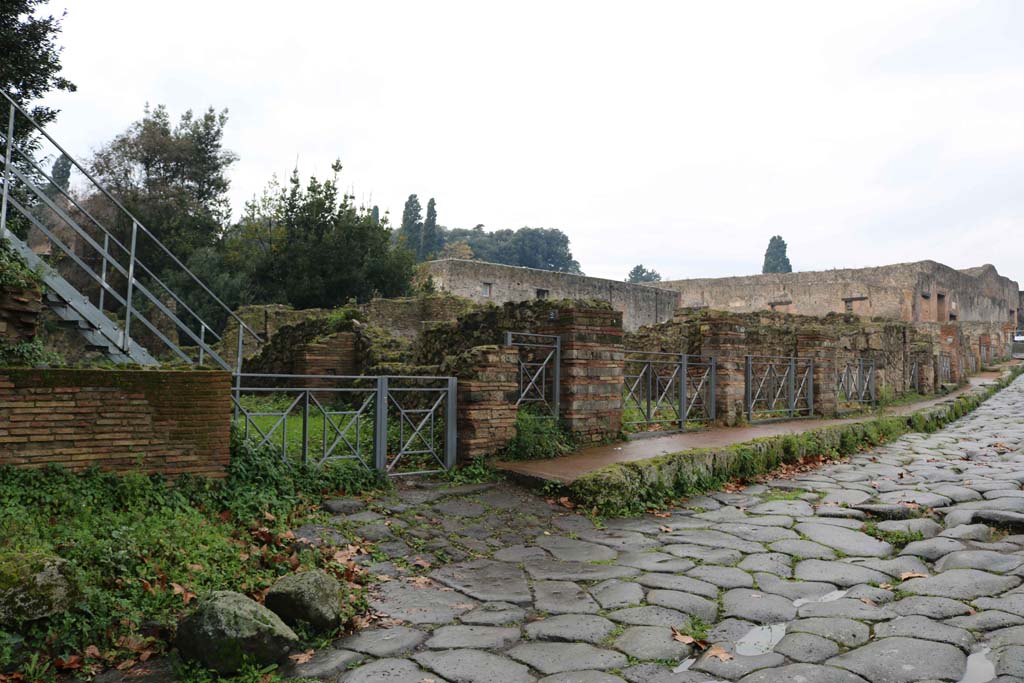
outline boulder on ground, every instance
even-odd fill
[[[260,665],[266,665],[283,661],[298,642],[298,637],[275,613],[243,595],[232,591],[214,591],[200,600],[196,609],[178,624],[177,645],[182,657],[195,661],[222,674],[238,672],[247,660]]]
[[[69,564],[61,558],[41,553],[0,552],[0,627],[16,626],[21,623],[51,616],[66,611],[74,601],[77,593],[72,577]]]
[[[321,631],[337,628],[341,623],[342,612],[340,603],[341,587],[338,581],[332,576],[321,570],[313,570],[280,577],[270,589],[265,598],[265,605],[287,623],[293,625],[304,622]]]

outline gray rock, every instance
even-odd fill
[[[991,540],[992,532],[991,528],[984,524],[963,524],[946,529],[939,534],[944,537],[952,538],[962,540],[973,540],[986,542]]]
[[[207,668],[226,674],[237,672],[249,660],[262,665],[266,665],[283,661],[294,646],[298,646],[298,637],[276,614],[245,596],[231,591],[214,591],[200,599],[196,609],[179,623],[177,633],[177,645],[180,653],[186,659],[197,661]]]
[[[717,548],[692,544],[682,544],[676,543],[662,547],[661,551],[678,557],[697,560],[711,564],[726,565],[735,564],[743,558],[744,554],[736,550]]]
[[[534,683],[536,680],[525,666],[512,661],[505,657],[478,650],[450,650],[424,652],[414,656],[415,661],[421,665],[452,681],[471,683]]]
[[[370,629],[361,631],[342,639],[336,643],[338,647],[378,657],[391,657],[409,652],[417,647],[427,639],[428,635],[422,631],[403,626],[398,625],[383,629]]]
[[[487,510],[484,506],[478,503],[472,501],[461,499],[450,499],[435,505],[433,509],[442,515],[447,516],[476,518],[480,516]]]
[[[865,621],[879,621],[893,618],[897,615],[889,608],[868,604],[858,599],[841,598],[833,601],[806,604],[801,606],[798,613],[801,618],[827,617],[836,617],[853,619]]]
[[[493,554],[493,558],[499,561],[517,563],[522,563],[531,560],[542,560],[549,559],[549,554],[541,548],[519,545],[514,545],[497,551]]]
[[[870,635],[868,627],[858,621],[845,618],[808,618],[795,621],[787,625],[787,633],[808,633],[827,638],[849,648],[857,647],[868,642]]]
[[[781,515],[796,517],[808,517],[813,515],[813,510],[810,504],[804,501],[798,500],[776,500],[762,503],[749,508],[748,512],[752,514]]]
[[[539,610],[554,614],[563,614],[596,613],[600,611],[600,606],[593,598],[575,583],[567,581],[537,581],[534,583],[535,607]]]
[[[431,679],[438,683],[446,683],[446,680],[422,670],[414,663],[404,659],[379,659],[347,673],[341,679],[341,683],[421,683],[427,679]],[[521,679],[521,683],[534,683],[532,677]],[[492,683],[500,683],[495,679]]]
[[[13,630],[24,622],[46,618],[66,611],[78,597],[78,591],[73,580],[70,565],[61,558],[41,553],[23,553],[7,551],[0,554],[0,626],[8,626]]]
[[[804,663],[819,663],[839,654],[839,646],[833,641],[813,634],[796,632],[787,634],[775,647],[774,651],[783,655],[794,661]]]
[[[373,609],[398,619],[415,624],[442,624],[451,622],[458,616],[475,608],[479,604],[467,597],[451,590],[444,590],[432,587],[419,587],[397,581],[383,583],[377,590],[378,594],[370,599],[369,603]]]
[[[616,551],[605,546],[560,536],[540,536],[534,541],[535,545],[546,550],[559,560],[586,562],[614,560],[619,555]]]
[[[466,648],[489,649],[503,649],[517,642],[520,638],[520,632],[519,628],[493,626],[467,625],[449,625],[436,629],[426,643],[426,647],[430,649],[451,649]]]
[[[930,561],[934,561],[949,553],[963,550],[967,547],[957,540],[940,536],[926,540],[909,543],[900,553],[902,555],[914,555]]]
[[[582,540],[602,544],[620,551],[640,551],[658,547],[660,543],[638,532],[610,529],[580,531],[577,537]]]
[[[698,617],[707,623],[713,623],[717,616],[718,606],[716,602],[688,593],[677,591],[654,589],[648,592],[647,599],[648,604],[669,608],[690,616]]]
[[[441,583],[476,599],[487,602],[507,602],[525,605],[531,601],[531,594],[523,571],[513,564],[489,560],[476,560],[470,562],[448,565],[432,572],[430,576]]]
[[[586,670],[587,671],[575,671],[556,674],[542,678],[540,683],[623,683],[623,679],[619,677],[602,671]]]
[[[847,555],[860,556],[885,557],[893,553],[893,547],[888,543],[881,541],[861,532],[850,529],[837,528],[828,524],[797,524],[796,530],[812,541],[835,549]]]
[[[847,671],[827,666],[820,666],[809,664],[793,664],[782,667],[762,670],[748,675],[741,679],[738,683],[868,683],[863,678]]]
[[[724,567],[712,565],[701,565],[687,572],[688,576],[698,579],[722,588],[749,588],[753,586],[753,579],[751,575],[741,569],[733,567]]]
[[[640,573],[638,569],[614,565],[592,564],[554,560],[530,560],[525,563],[526,570],[532,578],[544,580],[597,581],[634,576]]]
[[[747,572],[762,572],[774,574],[781,577],[790,577],[792,574],[792,559],[789,555],[782,553],[775,552],[771,553],[763,553],[748,555],[737,567]]]
[[[328,512],[338,515],[347,515],[354,514],[364,509],[366,505],[364,501],[353,498],[343,498],[339,499],[330,499],[324,501],[322,507]]]
[[[904,520],[890,520],[877,523],[877,528],[883,531],[890,532],[919,533],[925,539],[931,538],[942,533],[943,527],[933,520],[926,518],[913,518]]]
[[[725,593],[722,599],[723,611],[724,616],[737,618],[761,624],[771,624],[789,621],[796,617],[797,609],[791,601],[782,597],[750,589],[734,589]]]
[[[941,572],[953,569],[977,569],[997,573],[1004,573],[1012,571],[1024,564],[1024,557],[1009,555],[993,551],[979,550],[968,550],[950,553],[941,558],[935,565],[936,570]]]
[[[997,598],[980,598],[974,601],[976,607],[984,610],[993,609],[1005,611],[1019,616],[1024,617],[1024,593],[1017,592],[1003,595]]]
[[[1024,646],[1010,646],[1000,650],[996,655],[995,665],[996,673],[1001,676],[1014,677],[1018,679],[1024,678]]]
[[[669,573],[684,572],[696,566],[693,561],[664,553],[647,551],[648,552],[629,552],[621,554],[616,561],[617,565],[632,567],[648,572],[664,572]]]
[[[933,577],[912,579],[901,584],[901,590],[920,595],[929,595],[964,600],[994,595],[1011,589],[1020,584],[1020,578],[1011,576],[1001,576],[973,569],[953,569]]]
[[[616,579],[610,579],[590,588],[590,594],[600,605],[602,609],[613,609],[640,604],[644,598],[643,588],[638,583],[621,581]]]
[[[458,617],[463,624],[484,625],[495,625],[519,623],[525,619],[525,612],[521,607],[509,603],[495,602],[489,602],[481,605],[475,609]]]
[[[942,619],[969,614],[971,609],[962,602],[948,598],[920,596],[911,596],[893,603],[890,607],[893,611],[902,616],[918,615],[928,617],[932,619]]]
[[[627,608],[614,611],[607,615],[611,620],[623,624],[657,626],[678,627],[686,623],[687,615],[675,610],[657,606],[644,606],[640,607]]]
[[[960,649],[951,645],[924,640],[900,637],[893,637],[876,641],[829,660],[828,665],[847,669],[875,683],[906,683],[930,679],[951,681],[966,669],[966,657]]]
[[[668,627],[648,626],[633,626],[625,630],[613,643],[613,647],[631,657],[638,660],[674,659],[679,660],[684,659],[690,655],[692,647],[674,639],[674,635],[672,629]]]
[[[876,638],[884,638],[894,636],[901,636],[950,643],[968,652],[975,638],[966,630],[929,619],[923,616],[908,616],[895,619],[885,623],[876,625],[874,631]]]
[[[795,569],[794,576],[798,579],[806,581],[817,581],[835,584],[841,587],[851,587],[855,585],[866,583],[885,583],[891,579],[887,574],[865,567],[858,566],[847,562],[815,560],[805,560],[798,563]]]
[[[613,623],[601,616],[586,614],[570,614],[556,616],[532,622],[526,626],[525,630],[527,637],[536,640],[548,641],[601,643],[616,627]]]
[[[621,668],[628,663],[626,656],[618,652],[597,648],[591,645],[582,643],[524,643],[513,648],[508,652],[509,656],[528,665],[544,674],[554,674],[568,671],[591,670],[603,670]]]
[[[971,631],[980,632],[991,631],[1024,624],[1024,618],[1009,613],[996,610],[985,610],[972,614],[947,619],[946,624]]]
[[[717,586],[700,580],[683,576],[659,574],[647,574],[634,578],[635,582],[646,587],[687,592],[714,600],[718,597],[719,590]]]
[[[832,549],[820,544],[800,539],[802,540],[790,540],[780,541],[770,544],[769,547],[772,551],[802,558],[803,559],[833,559],[836,557],[835,553]]]
[[[296,678],[315,678],[331,680],[335,680],[352,666],[362,662],[367,658],[362,654],[348,650],[327,648],[316,651],[308,662],[301,664],[290,662],[279,670],[281,677],[285,679]]]
[[[706,654],[697,661],[691,668],[696,671],[701,671],[711,674],[714,678],[736,680],[758,670],[782,666],[785,662],[785,658],[777,653],[768,653],[761,655],[751,656],[735,655],[730,659],[724,661]]]
[[[278,579],[266,594],[264,605],[288,624],[294,626],[304,622],[321,631],[328,631],[336,628],[340,625],[342,617],[341,598],[341,587],[337,579],[322,570],[315,569],[308,571],[286,575]]]

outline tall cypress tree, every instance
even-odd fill
[[[762,273],[788,273],[792,272],[792,266],[788,258],[787,251],[787,245],[784,239],[780,235],[772,236],[766,250],[765,255]]]
[[[420,236],[421,238],[417,258],[420,261],[424,261],[436,254],[440,247],[440,236],[438,232],[436,205],[434,198],[430,198],[427,207],[426,216]]]
[[[400,235],[405,239],[406,247],[412,251],[417,255],[417,260],[419,260],[419,247],[421,242],[423,225],[422,218],[422,208],[420,203],[416,194],[411,194],[405,203],[400,231]]]

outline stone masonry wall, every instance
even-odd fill
[[[0,340],[10,344],[16,344],[34,339],[36,335],[38,321],[41,310],[41,294],[39,288],[14,288],[0,286]]]
[[[671,318],[678,304],[678,293],[654,286],[634,284],[613,280],[470,260],[446,259],[421,264],[424,274],[429,275],[440,290],[482,303],[498,304],[534,300],[541,298],[556,299],[599,300],[609,302],[613,308],[621,313],[624,330],[634,330],[643,325],[655,324]]]
[[[0,369],[0,465],[39,467],[56,463],[77,471],[96,465],[105,470],[153,473],[172,478],[184,473],[221,478],[229,461],[231,413],[230,376],[227,372],[192,371],[144,371],[72,369]]]

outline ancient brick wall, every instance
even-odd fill
[[[10,344],[16,344],[34,339],[36,335],[38,321],[41,309],[41,294],[39,288],[16,288],[0,286],[0,340]]]
[[[231,410],[229,373],[219,372],[99,370],[85,369],[0,369],[0,463],[33,468],[55,463],[78,471],[93,466],[116,471],[140,471],[174,477],[185,473],[214,477],[223,477],[229,460]]]
[[[469,260],[446,259],[422,264],[423,273],[430,276],[439,289],[477,302],[498,304],[543,299],[601,300],[609,302],[613,308],[622,314],[623,328],[630,330],[670,319],[678,305],[678,293],[658,287],[549,271]]]
[[[514,348],[502,346],[481,346],[449,359],[441,371],[458,377],[457,402],[458,460],[464,463],[476,457],[500,454],[515,435],[517,408],[514,403],[517,388],[518,354]]]
[[[598,441],[616,436],[621,432],[623,407],[622,398],[624,364],[622,312],[603,308],[559,308],[554,319],[536,329],[537,333],[559,335],[561,340],[560,415],[565,427],[583,441]]]
[[[898,320],[945,322],[951,320],[1002,323],[1016,318],[1020,304],[1018,283],[1000,275],[989,265],[962,271],[931,261],[868,268],[665,281],[656,285],[679,293],[681,307],[704,307],[733,312],[772,311],[805,315],[823,316],[829,313],[845,313]]]

